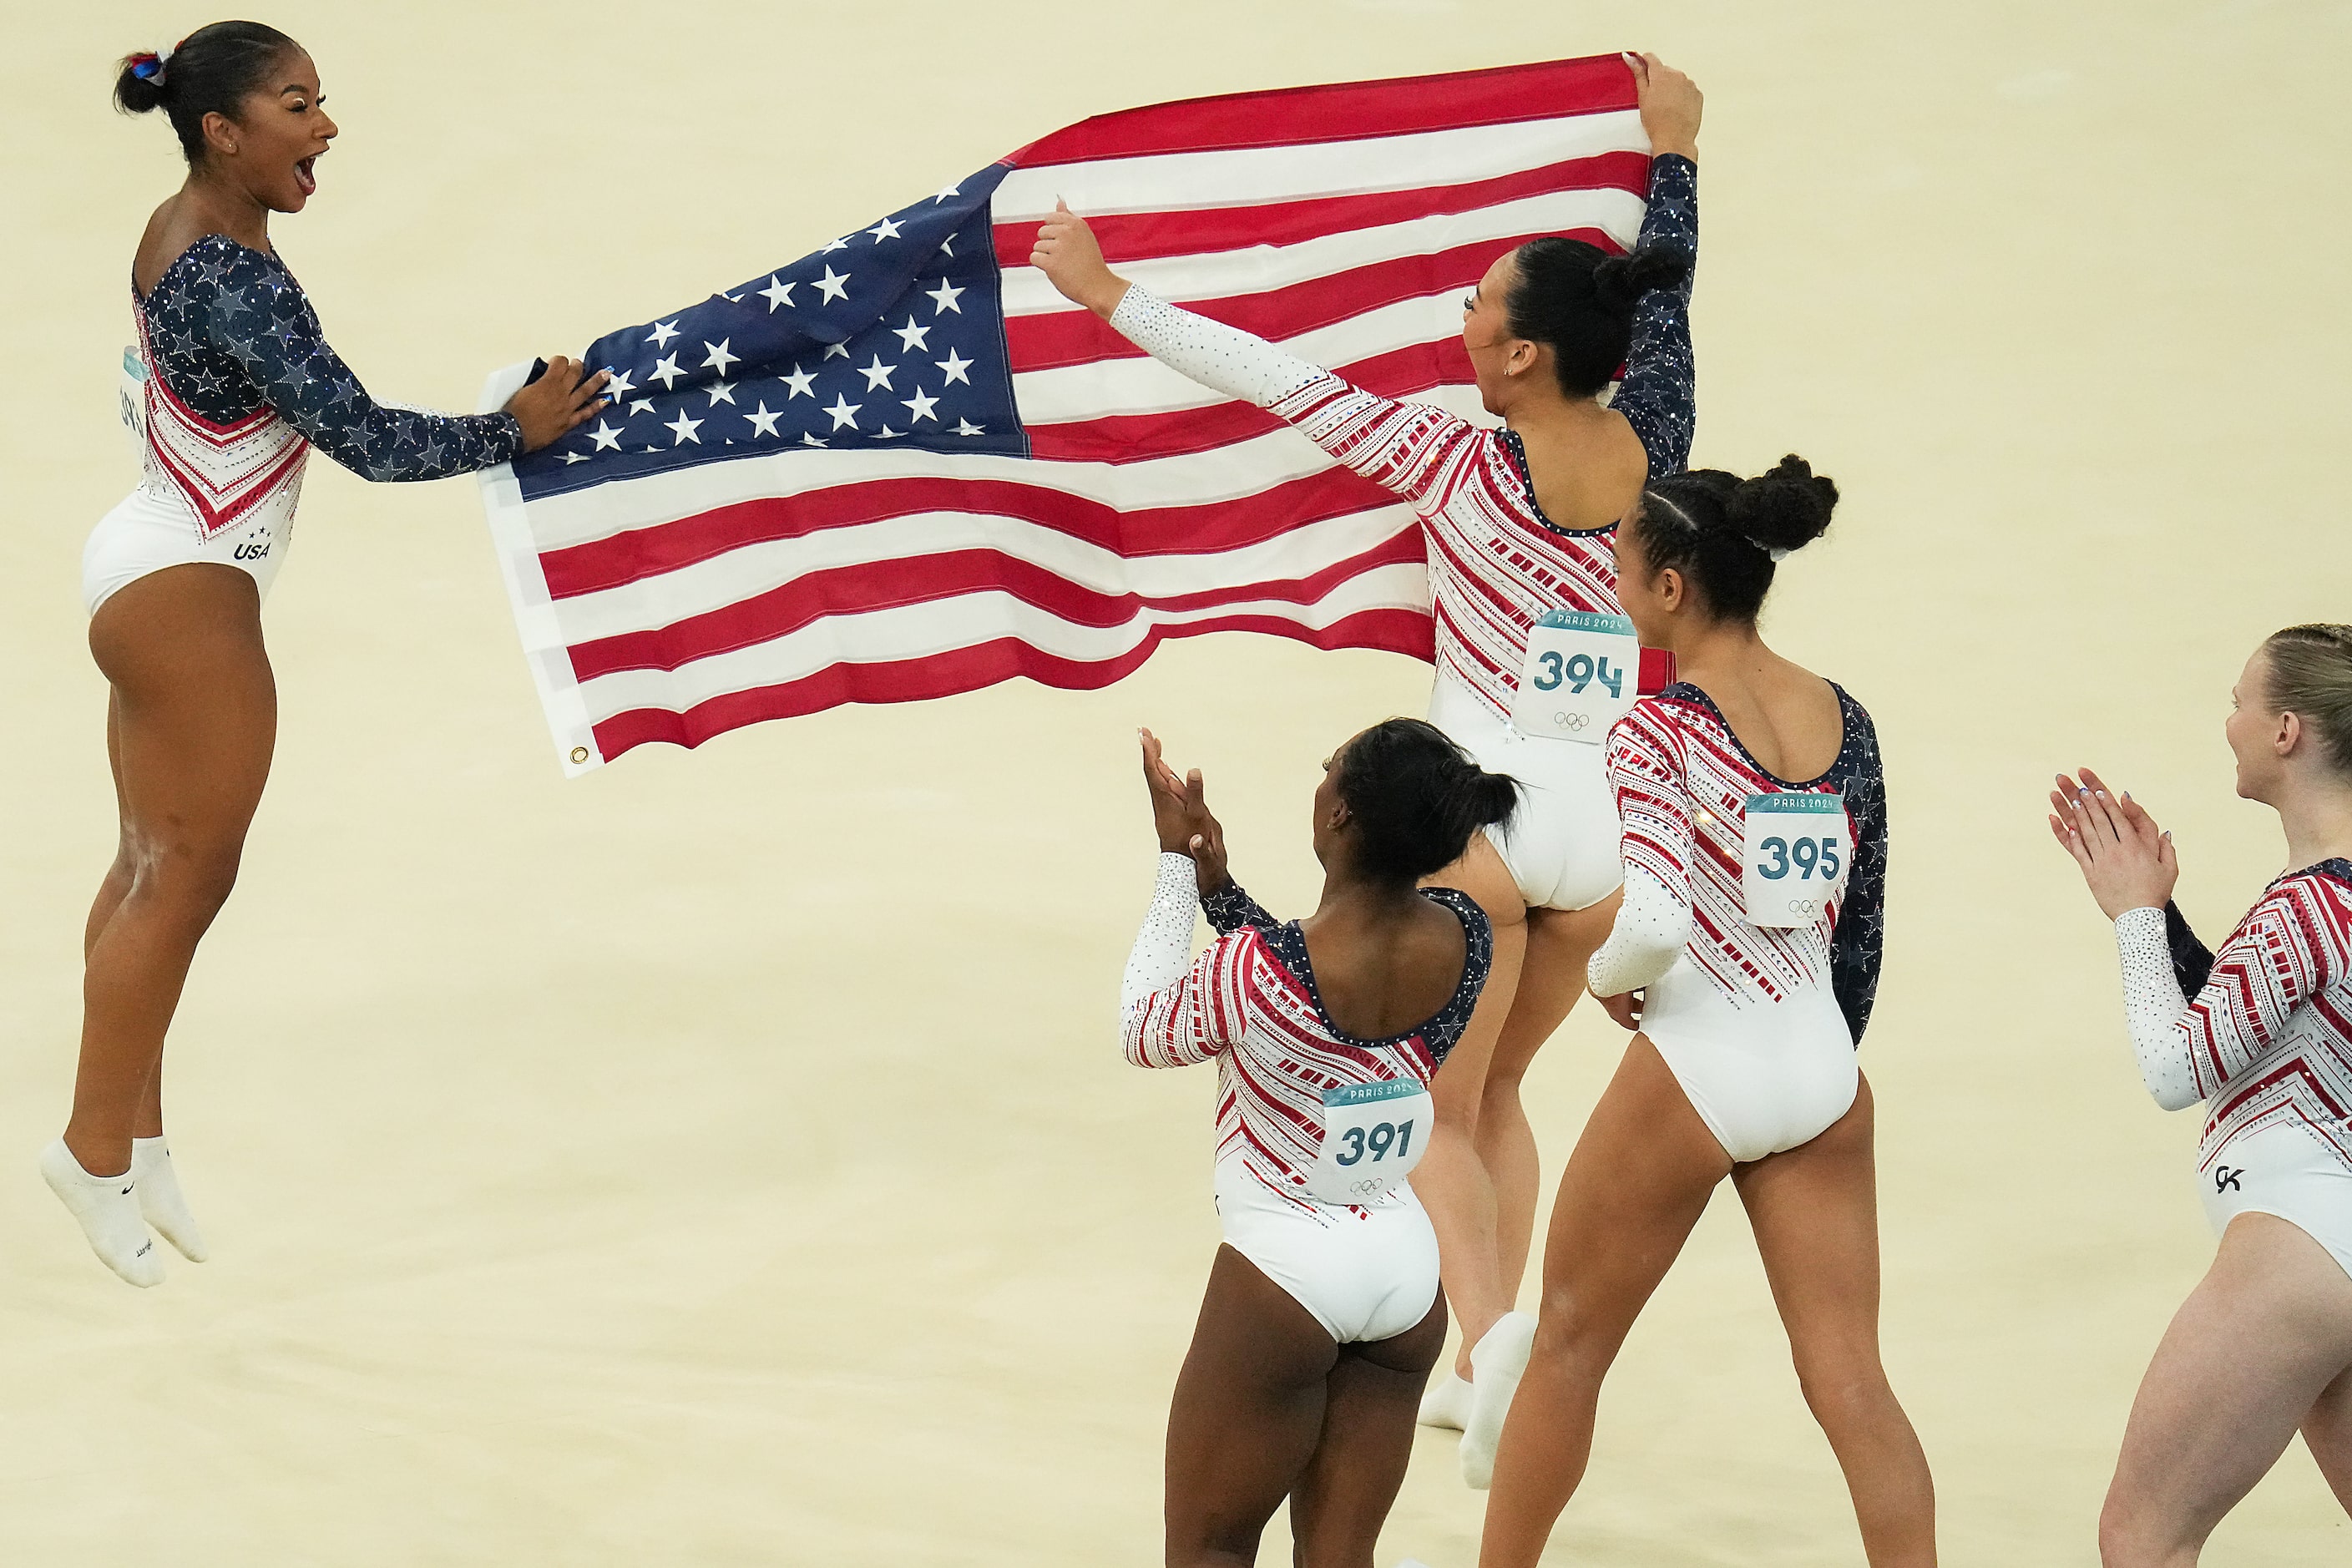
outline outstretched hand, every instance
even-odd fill
[[[1690,77],[1664,64],[1654,53],[1622,55],[1634,75],[1641,120],[1654,155],[1675,154],[1696,160],[1696,139],[1703,112],[1703,97]]]
[[[525,452],[537,451],[559,439],[607,405],[602,392],[611,373],[600,370],[590,375],[582,363],[560,355],[547,362],[545,371],[513,395],[503,407],[521,426]]]
[[[1197,768],[1181,778],[1162,758],[1160,741],[1148,730],[1139,730],[1144,772],[1151,801],[1155,828],[1161,852],[1188,855],[1195,862],[1197,885],[1203,893],[1213,892],[1229,883],[1222,826],[1206,806],[1202,776]]]
[[[1030,260],[1065,297],[1108,320],[1125,295],[1128,285],[1109,270],[1091,227],[1057,198],[1056,211],[1041,225]]]
[[[2058,843],[2074,858],[2095,900],[2111,921],[2134,908],[2161,908],[2169,900],[2179,872],[2170,833],[2160,830],[2150,814],[2126,793],[2116,796],[2094,772],[2083,768],[2079,782],[2060,773],[2052,795],[2049,825]]]

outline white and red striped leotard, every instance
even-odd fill
[[[1109,322],[1140,347],[1206,386],[1263,406],[1299,430],[1340,463],[1412,502],[1423,521],[1435,618],[1437,666],[1472,691],[1497,721],[1507,723],[1530,629],[1548,612],[1564,609],[1618,615],[1612,527],[1577,531],[1554,527],[1538,506],[1518,437],[1508,430],[1484,429],[1434,405],[1381,397],[1244,331],[1178,309],[1131,285]],[[1686,465],[1694,422],[1687,278],[1679,288],[1651,290],[1637,303],[1626,374],[1612,402],[1642,439],[1653,478],[1679,471]],[[1643,237],[1696,249],[1696,164],[1669,154],[1654,160]]]
[[[1323,1009],[1299,925],[1276,922],[1236,885],[1198,900],[1222,935],[1186,967],[1194,908],[1193,863],[1183,855],[1163,854],[1152,909],[1129,968],[1122,1037],[1126,1059],[1140,1067],[1171,1068],[1214,1061],[1218,1064],[1217,1160],[1221,1169],[1233,1163],[1266,1188],[1310,1211],[1329,1209],[1303,1190],[1324,1139],[1323,1089],[1405,1078],[1426,1086],[1468,1021],[1491,963],[1491,927],[1475,901],[1453,889],[1422,889],[1463,921],[1466,942],[1464,973],[1454,994],[1436,1015],[1412,1031],[1384,1039],[1358,1039],[1336,1028]]]
[[[2210,1171],[2239,1140],[2282,1124],[2300,1125],[2352,1170],[2352,862],[2336,858],[2277,879],[2215,954],[2199,943],[2173,908],[2127,910],[2115,923],[2124,970],[2127,1022],[2145,1082],[2158,1103],[2172,1110],[2203,1100],[2209,1110],[2200,1148],[2200,1171]]]
[[[1880,963],[1886,839],[1883,779],[1874,724],[1859,702],[1836,687],[1844,736],[1831,769],[1811,781],[1782,781],[1757,763],[1700,688],[1680,681],[1641,701],[1613,729],[1606,750],[1622,826],[1624,900],[1610,936],[1588,966],[1592,991],[1603,997],[1644,989],[1642,1029],[1674,1070],[1688,1099],[1736,1163],[1805,1143],[1845,1112],[1856,1089],[1853,1047],[1869,1022]],[[1748,795],[1793,792],[1838,794],[1844,801],[1853,852],[1835,892],[1812,924],[1785,929],[1759,927],[1748,920],[1743,885]]]

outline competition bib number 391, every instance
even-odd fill
[[[1612,725],[1633,707],[1639,695],[1640,649],[1632,622],[1626,617],[1573,611],[1552,611],[1529,631],[1526,658],[1513,707],[1513,726],[1523,735],[1601,744]]]
[[[1745,805],[1746,861],[1743,883],[1748,921],[1758,927],[1787,928],[1810,925],[1817,921],[1844,878],[1851,853],[1850,827],[1841,794],[1790,792],[1748,795]]]
[[[1306,1184],[1308,1192],[1322,1202],[1348,1205],[1372,1205],[1402,1182],[1422,1158],[1432,1126],[1434,1104],[1425,1087],[1407,1079],[1327,1089],[1322,1092],[1325,1129],[1322,1149]]]

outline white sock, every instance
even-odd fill
[[[125,1281],[144,1288],[163,1282],[163,1263],[140,1212],[135,1178],[130,1170],[114,1177],[95,1177],[87,1173],[60,1138],[43,1150],[38,1164],[45,1180],[79,1222],[95,1254]]]
[[[1459,1452],[1462,1473],[1468,1487],[1483,1490],[1489,1487],[1499,1437],[1514,1395],[1531,1352],[1537,1320],[1529,1314],[1514,1311],[1502,1316],[1471,1351],[1474,1372],[1472,1411],[1465,1428]]]
[[[134,1138],[131,1173],[136,1183],[136,1196],[144,1220],[188,1261],[200,1263],[207,1259],[208,1251],[179,1186],[165,1137]]]
[[[1462,1431],[1468,1421],[1473,1405],[1474,1384],[1462,1378],[1448,1365],[1435,1381],[1427,1387],[1419,1409],[1418,1425]]]

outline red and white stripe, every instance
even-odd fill
[[[527,647],[566,769],[577,773],[651,740],[691,745],[739,725],[854,702],[944,697],[1022,674],[1057,687],[1095,688],[1122,678],[1166,638],[1233,629],[1432,658],[1431,596],[1414,508],[1340,467],[1268,413],[1199,387],[1061,298],[1026,261],[1038,224],[1062,197],[1092,222],[1114,267],[1166,300],[1266,336],[1370,391],[1478,412],[1459,337],[1460,299],[1498,254],[1538,234],[1568,233],[1621,250],[1638,236],[1648,162],[1628,70],[1615,56],[1480,72],[1242,95],[1141,109],[1084,121],[1015,153],[992,207],[1015,398],[1033,443],[1032,459],[909,451],[785,451],[634,479],[524,504],[507,469],[485,475],[485,493]]]
[[[1245,927],[1223,936],[1200,954],[1183,978],[1153,993],[1125,1022],[1124,1052],[1130,1064],[1160,1068],[1218,1062],[1217,1159],[1236,1159],[1272,1190],[1299,1198],[1320,1153],[1325,1127],[1323,1089],[1407,1079],[1426,1086],[1436,1068],[1432,1054],[1418,1035],[1372,1048],[1349,1043],[1332,1035],[1306,984],[1276,960],[1258,930]]]
[[[1640,700],[1611,731],[1606,759],[1622,826],[1622,853],[1627,868],[1644,871],[1672,893],[1687,889],[1693,928],[1685,956],[1730,999],[1779,1002],[1799,986],[1831,984],[1831,935],[1850,883],[1850,871],[1843,868],[1836,891],[1812,925],[1767,929],[1748,922],[1743,877],[1746,854],[1745,801],[1749,795],[1795,792],[1759,770],[1714,714],[1702,704],[1669,697],[1650,697]],[[1807,786],[1805,793],[1838,793],[1834,785]],[[1856,838],[1849,820],[1848,843]]]
[[[267,405],[230,424],[218,424],[197,414],[169,389],[154,365],[143,309],[134,295],[134,314],[144,366],[141,431],[144,470],[151,489],[182,498],[193,514],[201,538],[207,541],[233,527],[255,521],[290,522],[297,507],[310,443],[274,408]]]
[[[2249,913],[2217,953],[2210,976],[2175,1026],[2210,1111],[2200,1144],[2200,1170],[2209,1168],[2236,1137],[2282,1120],[2300,1121],[2352,1165],[2352,888],[2322,872],[2282,879]]]

